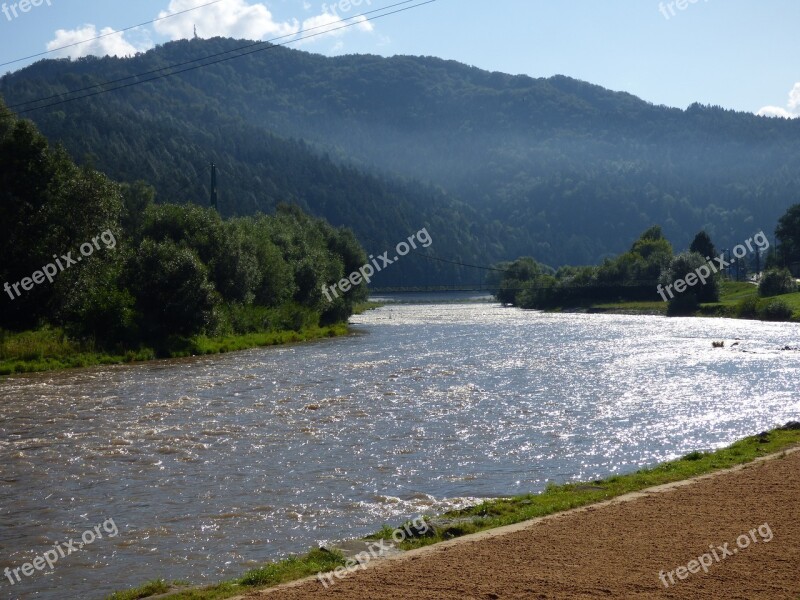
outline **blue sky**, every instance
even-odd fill
[[[451,59],[487,69],[538,77],[564,74],[613,89],[628,91],[651,102],[684,108],[696,101],[754,113],[768,106],[767,114],[800,116],[800,0],[491,0],[437,0],[432,4],[290,46],[329,55],[355,53],[428,55]],[[121,55],[190,35],[195,24],[201,37],[220,35],[264,40],[321,25],[335,26],[337,15],[343,18],[388,6],[400,0],[361,0],[361,7],[350,6],[351,1],[285,0],[218,0],[215,4],[138,29],[49,55],[54,56],[115,53]],[[22,5],[19,0],[0,0],[0,63],[6,62],[210,2],[206,0],[35,0],[40,6]],[[1,67],[2,72],[22,67],[25,61]]]

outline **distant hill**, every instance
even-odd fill
[[[275,46],[267,51],[123,90],[27,114],[49,138],[118,180],[144,179],[157,187],[159,200],[208,202],[208,162],[220,166],[221,209],[225,215],[269,211],[280,201],[292,201],[337,225],[349,225],[369,251],[383,251],[425,225],[435,241],[429,250],[442,258],[483,264],[528,254],[547,264],[592,264],[621,251],[648,226],[659,223],[676,247],[686,246],[697,231],[705,228],[719,247],[733,246],[762,228],[770,231],[789,205],[800,201],[800,121],[769,119],[698,104],[682,110],[653,105],[636,98],[562,76],[543,79],[494,73],[431,57],[322,56]],[[46,60],[0,79],[0,92],[10,105],[219,53],[245,45],[243,40],[217,39],[173,42],[129,59]],[[411,257],[390,276],[406,284],[480,278],[475,272]]]

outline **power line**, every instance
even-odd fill
[[[631,280],[616,282],[572,283],[557,283],[562,280],[558,280],[555,284],[551,283],[545,284],[537,283],[521,288],[503,288],[507,291],[521,291],[527,289],[550,289],[555,287],[559,289],[605,288],[628,287],[644,287],[655,286],[659,282],[655,280]],[[502,269],[491,267],[476,265],[431,256],[412,249],[411,252],[428,260],[487,271],[506,273],[513,273],[514,271],[510,269]],[[485,284],[490,287],[497,287],[489,284]]]
[[[11,109],[22,106],[61,97],[67,94],[74,94],[95,89],[164,71],[211,59],[254,47],[272,43],[285,38],[295,36],[299,33],[291,33],[266,40],[254,42],[233,49],[186,61],[180,63],[176,63],[155,69],[89,86],[72,90],[65,92],[12,105],[8,105],[7,108]],[[340,20],[344,22],[377,12],[381,12],[397,6],[411,3],[418,0],[404,0],[404,1],[357,15]],[[332,24],[324,24],[303,30],[307,32],[330,26]],[[19,113],[27,112],[27,108]]]
[[[532,290],[554,290],[558,291],[567,290],[575,290],[598,289],[635,288],[654,287],[658,284],[655,282],[646,282],[640,283],[632,282],[627,283],[587,284],[534,284],[523,287],[512,287],[504,288],[497,285],[484,283],[470,284],[439,285],[411,286],[386,286],[379,288],[371,288],[371,291],[378,292],[389,293],[388,290],[392,290],[405,289],[411,291],[416,289],[425,288],[432,291],[438,289],[447,291],[447,288],[473,288],[477,286],[486,289],[474,290],[452,290],[455,291],[489,291],[496,290],[504,292],[516,292]]]
[[[135,78],[184,65],[202,61],[232,53],[258,45],[269,44],[270,45],[243,53],[179,70],[167,73],[163,73],[142,81],[136,81],[108,89],[103,89],[89,94],[61,100],[41,106],[15,111],[18,115],[79,100],[142,84],[242,57],[315,37],[410,10],[438,1],[436,0],[427,0],[414,5],[370,17],[365,16],[375,12],[381,12],[391,8],[412,2],[417,0],[404,0],[404,1],[373,11],[369,11],[341,21],[346,21],[363,17],[365,19],[356,21],[310,35],[302,36],[295,39],[277,44],[272,44],[272,40],[257,42],[234,49],[151,71],[88,87],[83,89],[67,91],[63,94],[28,101],[12,106],[14,107],[26,105],[44,101],[56,97],[88,90]],[[305,30],[310,31],[328,26],[327,24]],[[296,34],[290,34],[274,38],[274,40],[292,36]]]
[[[461,266],[483,270],[488,271],[500,272],[507,273],[511,272],[510,270],[469,264],[435,257],[413,250],[411,252],[424,258],[429,260]]]
[[[143,26],[148,25],[205,7],[224,1],[222,0],[214,0],[205,4],[187,9],[145,22],[91,38],[59,47],[32,55],[2,63],[0,63],[0,67],[22,61],[41,56],[86,43],[110,36],[119,34]]]

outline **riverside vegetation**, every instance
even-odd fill
[[[144,183],[118,184],[92,168],[76,166],[62,147],[51,147],[31,122],[10,117],[0,102],[0,272],[0,285],[22,281],[59,255],[78,255],[77,248],[102,232],[113,232],[117,244],[57,274],[53,281],[24,289],[21,295],[0,294],[0,375],[32,371],[221,352],[347,333],[346,323],[356,304],[368,298],[365,284],[328,303],[319,291],[367,262],[367,255],[349,230],[336,228],[289,205],[279,205],[274,215],[222,219],[215,210],[194,205],[156,204],[154,191]]]
[[[764,456],[781,452],[800,444],[800,422],[793,423],[738,441],[726,448],[709,452],[695,451],[681,458],[631,473],[585,483],[549,484],[544,492],[490,500],[468,508],[449,512],[439,517],[425,517],[429,525],[425,534],[408,538],[397,546],[402,550],[410,550],[470,534],[605,501],[626,494],[745,464]],[[137,600],[157,595],[164,600],[219,600],[292,581],[344,566],[346,561],[341,552],[315,549],[302,556],[295,556],[252,570],[239,579],[200,588],[190,587],[188,583],[157,580],[136,589],[118,592],[110,596],[107,600]],[[395,529],[387,525],[368,539],[391,541]],[[414,531],[410,523],[404,523],[404,527]]]
[[[709,262],[706,257],[717,257],[718,253],[706,232],[698,233],[687,252],[676,254],[659,226],[654,226],[644,232],[628,251],[597,266],[551,268],[531,258],[520,258],[515,261],[496,265],[498,270],[492,274],[496,298],[502,303],[528,309],[559,310],[579,309],[594,312],[661,314],[676,316],[702,315],[775,321],[800,321],[800,297],[796,280],[785,264],[800,265],[800,203],[790,208],[780,220],[776,232],[778,246],[764,253],[760,247],[733,266],[723,269],[664,302],[657,292]],[[751,273],[761,275],[758,283],[750,277]]]

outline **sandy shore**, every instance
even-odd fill
[[[308,580],[246,596],[271,600],[335,599],[339,600],[432,599],[470,600],[475,599],[675,598],[800,600],[800,451],[779,458],[757,462],[744,467],[673,486],[654,489],[622,499],[409,552],[398,558],[376,562],[335,582],[326,590],[318,580]],[[692,562],[705,554],[708,572]]]

